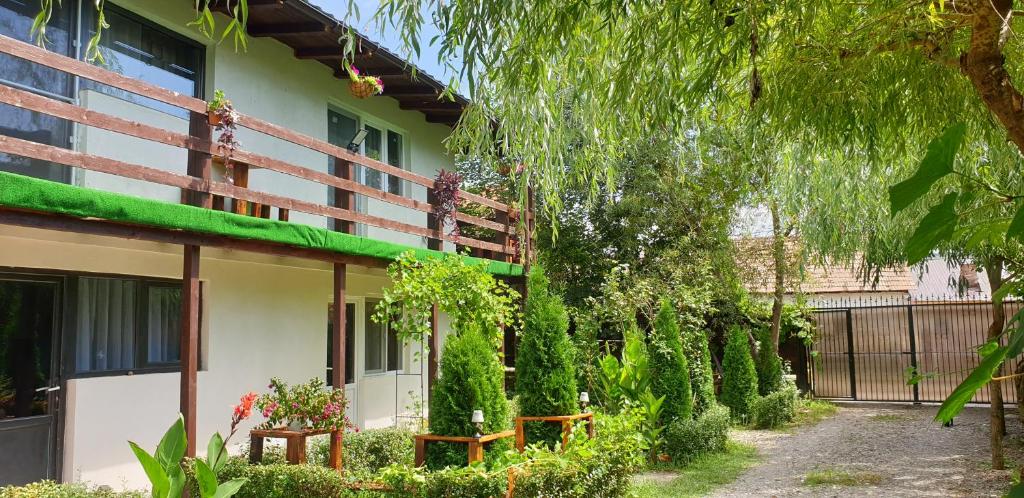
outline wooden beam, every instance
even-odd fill
[[[429,87],[421,86],[393,86],[386,87],[383,95],[399,98],[414,98],[427,99],[438,102],[441,95],[441,91]]]
[[[328,33],[334,28],[318,22],[297,22],[295,23],[277,23],[259,24],[255,25],[251,24],[247,27],[247,35],[254,37],[273,37],[293,35]]]
[[[199,330],[199,279],[200,247],[195,245],[184,245],[181,310],[180,359],[180,410],[184,418],[187,441],[186,456],[196,457],[197,407],[197,377]]]
[[[448,114],[455,114],[456,120],[463,111],[461,104],[454,103],[430,102],[409,102],[399,101],[399,109],[419,111],[425,113]]]
[[[434,385],[438,376],[439,357],[441,344],[439,322],[440,316],[440,312],[437,304],[433,304],[430,321],[431,323],[431,333],[429,342],[428,363],[428,392],[432,391]]]
[[[236,239],[223,236],[127,224],[97,219],[84,219],[67,216],[4,208],[0,207],[0,224],[57,231],[179,245],[185,244],[213,248],[251,252],[275,256],[316,260],[331,263],[342,263],[371,268],[385,268],[391,260],[362,256],[348,255],[332,251],[295,247],[282,244],[246,239]]]
[[[458,117],[448,116],[441,116],[430,114],[425,111],[425,120],[429,123],[444,124],[450,126],[454,126],[458,121]]]
[[[299,59],[326,60],[339,59],[337,60],[345,59],[346,55],[340,45],[335,46],[323,47],[298,48],[294,50],[294,56]]]
[[[347,264],[336,263],[333,267],[333,295],[334,303],[332,321],[332,386],[336,389],[345,389],[346,353],[346,322],[347,318],[346,307],[346,278]]]
[[[410,76],[410,73],[404,69],[396,66],[388,67],[374,67],[368,68],[360,67],[358,60],[353,63],[362,73],[383,78],[402,77]],[[334,77],[341,79],[348,79],[348,73],[343,69],[339,68],[334,71]],[[343,57],[311,57],[319,60],[332,59],[343,59]]]

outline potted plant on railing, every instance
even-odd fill
[[[279,378],[273,378],[268,386],[271,391],[260,396],[256,402],[256,406],[267,420],[259,428],[266,429],[284,426],[293,431],[314,430],[358,430],[349,420],[345,413],[347,402],[343,389],[325,389],[324,382],[320,379],[313,379],[306,383],[290,387]]]
[[[381,94],[384,89],[383,81],[379,77],[367,75],[362,75],[358,69],[349,63],[346,68],[350,80],[349,87],[351,93],[354,97],[362,99]]]
[[[225,180],[229,183],[234,183],[233,165],[230,159],[233,153],[240,146],[235,137],[239,118],[238,113],[234,110],[232,102],[226,97],[223,91],[219,89],[215,91],[214,99],[208,103],[208,118],[210,123],[220,133],[216,142],[225,167]]]

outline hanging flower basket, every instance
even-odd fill
[[[361,75],[360,71],[352,65],[347,65],[347,71],[350,79],[349,88],[352,95],[357,98],[362,99],[381,94],[384,88],[383,81],[378,77],[365,75]]]

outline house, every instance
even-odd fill
[[[338,39],[348,28],[304,0],[249,0],[249,46],[245,53],[211,40],[187,26],[195,14],[192,0],[114,0],[106,2],[105,18],[110,27],[102,36],[103,67],[84,61],[83,53],[97,20],[91,0],[66,0],[55,6],[45,50],[30,43],[29,31],[40,3],[21,0],[0,1],[0,485],[48,478],[137,488],[147,483],[125,440],[152,448],[179,411],[185,415],[191,453],[215,431],[226,431],[231,405],[246,391],[261,391],[274,375],[294,384],[318,376],[346,388],[351,419],[361,428],[391,425],[425,405],[447,325],[446,316],[435,314],[429,356],[420,344],[405,344],[368,317],[389,281],[384,268],[396,255],[410,249],[424,255],[466,247],[495,275],[520,284],[522,273],[509,206],[465,191],[462,198],[493,210],[491,220],[461,214],[458,221],[492,229],[493,240],[452,239],[432,214],[431,189],[437,170],[454,167],[442,144],[467,102],[438,100],[442,85],[358,33],[356,67],[385,79],[385,95],[362,100],[350,96]],[[238,143],[226,168],[205,111],[215,89],[222,89],[240,113]]]

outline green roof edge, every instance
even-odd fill
[[[324,250],[345,254],[391,260],[408,251],[413,251],[417,257],[423,259],[442,256],[447,253],[362,237],[297,223],[283,222],[186,205],[166,202],[76,186],[0,171],[0,206],[59,214],[82,218],[97,218],[140,225],[278,243],[306,248]],[[485,265],[488,273],[501,276],[523,276],[523,267],[518,264],[466,256],[462,256],[467,262]]]

